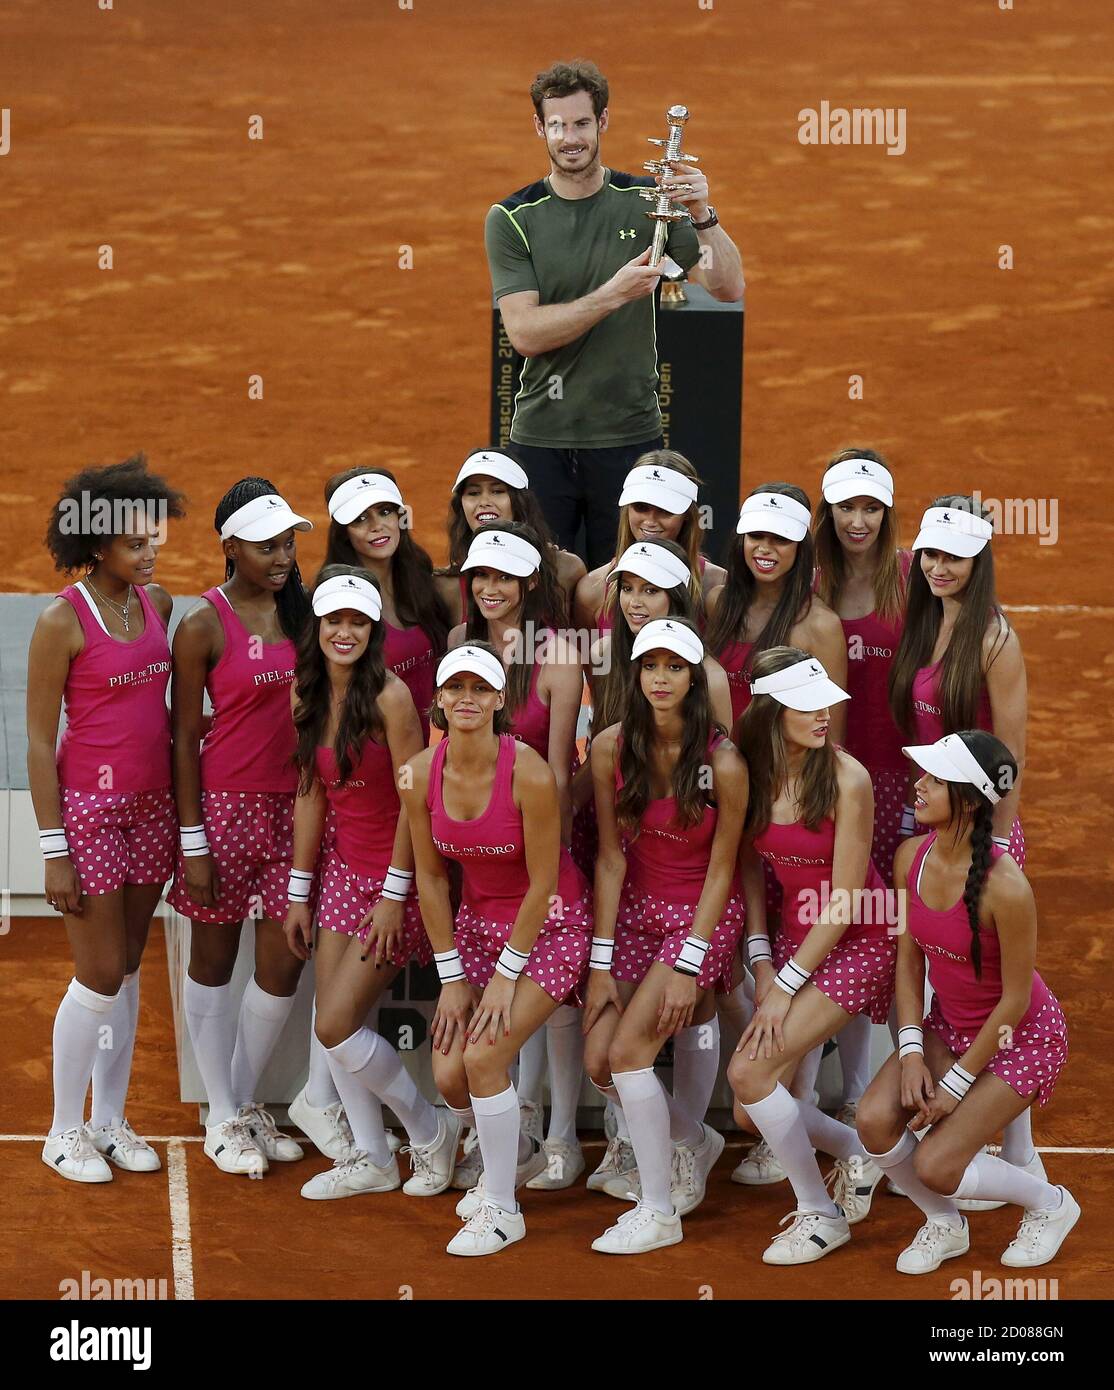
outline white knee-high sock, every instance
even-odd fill
[[[865,1156],[865,1150],[855,1129],[830,1117],[810,1102],[797,1101],[810,1142],[814,1147],[838,1159],[846,1159],[856,1155]]]
[[[395,1050],[383,1037],[365,1026],[328,1051],[329,1058],[382,1104],[389,1105],[403,1124],[412,1142],[418,1145],[430,1143],[437,1137],[438,1125],[434,1108],[420,1095]],[[341,1092],[348,1110],[346,1089]],[[382,1118],[380,1113],[379,1126],[382,1130]]]
[[[242,998],[232,1062],[232,1091],[238,1106],[253,1103],[260,1076],[272,1053],[295,1002],[295,995],[275,996],[263,991],[253,975],[246,987]]]
[[[518,1210],[515,1188],[520,1121],[518,1096],[513,1084],[497,1095],[489,1097],[470,1095],[484,1166],[484,1186],[485,1198],[501,1209],[512,1213]]]
[[[235,1117],[237,1106],[233,1099],[231,1083],[231,1067],[235,1033],[235,1017],[232,1011],[231,984],[211,987],[202,985],[187,975],[183,993],[183,1004],[192,1045],[205,1088],[209,1107],[207,1126],[211,1128]]]
[[[126,1098],[130,1079],[139,1005],[139,970],[125,976],[114,1007],[108,1021],[111,1031],[111,1049],[98,1048],[93,1064],[91,1126],[97,1128],[121,1122],[125,1117]]]
[[[673,1141],[688,1144],[702,1142],[703,1126],[718,1073],[720,1054],[720,1026],[718,1017],[713,1017],[710,1021],[690,1026],[674,1037],[673,1095],[687,1118],[686,1133],[681,1139],[674,1132]]]
[[[880,1154],[866,1153],[871,1160],[897,1182],[901,1189],[916,1204],[929,1220],[956,1230],[961,1228],[963,1219],[952,1199],[932,1191],[924,1184],[916,1173],[914,1163],[918,1142],[909,1130],[905,1130],[897,1144],[890,1150]]]
[[[340,1098],[339,1091],[334,1081],[326,1050],[316,1035],[316,998],[312,1009],[310,1039],[309,1070],[305,1090],[306,1101],[312,1107],[323,1110],[336,1103]]]
[[[620,1095],[629,1127],[641,1182],[642,1203],[663,1214],[672,1216],[674,1212],[671,1191],[673,1148],[670,1139],[669,1109],[665,1091],[652,1067],[631,1071],[613,1073],[613,1082]]]
[[[74,977],[70,981],[56,1014],[53,1031],[53,1067],[54,1111],[50,1135],[58,1135],[83,1124],[85,1099],[93,1069],[102,1027],[106,1025],[120,995],[102,995],[83,985]]]
[[[545,1030],[548,1054],[551,1109],[547,1137],[573,1145],[577,1142],[576,1124],[577,1110],[583,1079],[584,1036],[582,1030],[582,1010],[564,1004],[556,1009],[547,1021]]]
[[[1033,1159],[1036,1153],[1032,1135],[1030,1106],[1006,1126],[1003,1132],[1001,1155],[1002,1159],[1022,1168]]]
[[[540,1108],[542,1104],[542,1091],[547,1059],[547,1029],[539,1028],[522,1046],[518,1055],[518,1079],[516,1083],[516,1091],[521,1102],[526,1101],[536,1104]]]
[[[1022,1168],[985,1153],[979,1153],[970,1161],[956,1190],[952,1195],[953,1199],[983,1199],[1007,1201],[1031,1210],[1046,1210],[1059,1208],[1062,1194],[1055,1186],[1028,1173]]]
[[[823,1043],[819,1045],[800,1059],[792,1082],[788,1089],[793,1098],[812,1103],[816,1088],[815,1084],[823,1055]]]
[[[799,1210],[836,1216],[836,1206],[828,1194],[820,1172],[798,1103],[779,1082],[770,1095],[759,1101],[742,1106],[784,1168],[796,1195]]]
[[[872,1021],[867,1011],[853,1017],[837,1034],[837,1043],[842,1074],[842,1098],[844,1104],[857,1104],[863,1095],[870,1080],[870,1061],[872,1034]]]

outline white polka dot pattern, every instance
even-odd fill
[[[289,872],[292,866],[294,793],[215,791],[202,792],[203,824],[219,877],[219,900],[215,908],[201,906],[187,893],[184,860],[179,852],[174,884],[166,899],[176,910],[193,920],[211,924],[241,922],[262,904],[262,916],[281,922],[286,917]]]
[[[591,899],[586,897],[565,908],[557,920],[548,919],[536,941],[523,973],[559,1003],[581,1004],[590,950],[592,927]],[[485,919],[463,904],[456,915],[454,939],[468,982],[481,990],[490,982],[500,952],[510,937],[513,923]]]
[[[62,817],[72,860],[84,895],[95,896],[113,892],[125,884],[164,884],[173,872],[178,825],[173,793],[170,788],[118,793],[88,792],[62,788]]]
[[[333,848],[328,854],[321,873],[316,923],[319,928],[351,936],[357,933],[362,941],[366,941],[370,926],[362,932],[358,931],[361,921],[380,899],[384,878],[363,876],[348,865]],[[394,964],[404,965],[413,958],[424,966],[432,959],[432,949],[425,931],[416,892],[411,892],[403,909],[403,932],[400,946],[396,950]]]
[[[694,920],[696,904],[673,903],[656,896],[623,890],[617,917],[612,974],[618,980],[641,982],[655,961],[674,966]],[[717,924],[697,982],[703,988],[729,985],[733,958],[744,924],[744,905],[738,896],[728,898],[723,915]]]
[[[999,1049],[984,1070],[1004,1081],[1021,1097],[1037,1096],[1040,1107],[1048,1104],[1068,1055],[1067,1024],[1058,1001],[1050,997],[1032,1017],[1013,1030],[1010,1047]],[[977,1034],[954,1029],[942,1015],[937,998],[924,1020],[924,1029],[933,1031],[956,1058],[962,1057],[972,1044]]]
[[[837,945],[812,974],[809,983],[852,1016],[867,1012],[875,1023],[887,1023],[893,999],[897,949],[896,938],[886,938],[881,940],[863,939]],[[775,971],[779,970],[794,954],[800,943],[780,935],[772,943]]]

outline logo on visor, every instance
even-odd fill
[[[274,507],[281,506],[281,500],[274,496],[270,496],[268,499],[268,505]]]
[[[644,545],[640,545],[636,553],[640,555],[649,555],[648,546]]]
[[[941,520],[942,524],[951,524],[951,518],[949,513],[945,511],[942,516]]]
[[[666,621],[664,625],[666,630],[672,632],[675,630],[671,622]]]
[[[370,487],[374,485],[373,479],[369,476],[363,476],[359,478],[359,486],[364,487]]]
[[[768,497],[767,505],[771,507],[776,507],[779,505],[776,497]]]
[[[818,676],[822,674],[822,673],[819,667],[815,664],[811,664],[809,668],[809,674]]]
[[[349,577],[346,581],[346,586],[350,588],[357,588],[357,583],[353,578]]]
[[[859,470],[860,474],[871,476],[871,472],[865,463],[860,463]]]
[[[490,537],[490,544],[493,546],[502,546],[503,542],[500,535],[498,533]]]

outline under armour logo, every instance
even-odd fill
[[[631,228],[625,230],[619,229],[618,234],[621,239],[634,238],[636,234],[636,229]]]

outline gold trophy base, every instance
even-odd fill
[[[662,308],[677,308],[687,303],[687,296],[685,295],[683,282],[679,280],[670,281],[662,280],[660,303]]]

